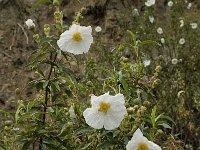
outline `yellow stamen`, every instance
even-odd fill
[[[137,150],[148,150],[148,148],[147,144],[143,143],[139,143],[138,146]]]
[[[100,104],[99,111],[101,111],[105,113],[106,112],[107,112],[110,107],[110,104],[104,101],[103,100]]]
[[[83,38],[81,38],[81,34],[79,32],[75,32],[73,35],[73,37],[72,37],[74,41],[79,41]]]

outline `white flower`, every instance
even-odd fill
[[[103,29],[99,26],[98,25],[95,29],[96,32],[101,32],[102,30]]]
[[[161,147],[154,143],[150,141],[145,137],[143,135],[140,129],[138,128],[133,135],[132,139],[130,140],[126,146],[126,150],[162,150]]]
[[[76,116],[73,105],[71,105],[69,109],[70,118],[73,118],[71,119],[76,118]]]
[[[180,22],[180,27],[183,27],[184,25],[184,21],[182,19],[178,22]]]
[[[29,20],[25,21],[26,26],[27,24],[28,29],[36,27],[35,26],[35,25],[32,19],[27,19]]]
[[[163,31],[161,27],[160,26],[157,30],[158,35],[159,34],[163,34]]]
[[[168,4],[169,7],[172,7],[174,3],[172,2],[174,1],[169,1]]]
[[[190,23],[192,29],[196,29],[198,25],[196,24],[198,23]]]
[[[178,99],[180,97],[183,92],[184,94],[184,91],[182,90],[178,92],[177,95]]]
[[[154,21],[154,17],[153,16],[149,16],[149,20],[152,24]]]
[[[175,65],[178,63],[178,60],[175,58],[171,60],[172,64]]]
[[[192,7],[192,3],[188,3],[187,9],[190,9]]]
[[[124,97],[122,94],[118,94],[114,96],[109,95],[109,93],[105,93],[105,94],[98,97],[96,96],[91,96],[91,102],[92,108],[87,108],[83,113],[83,115],[85,119],[87,124],[92,127],[96,129],[100,129],[104,127],[107,130],[111,130],[116,128],[119,127],[120,124],[123,119],[125,114],[127,113],[126,108],[124,105],[125,102]]]
[[[57,44],[62,51],[66,51],[72,53],[76,55],[76,54],[80,54],[87,53],[93,41],[93,38],[91,34],[92,33],[92,29],[91,26],[85,27],[86,26],[82,26],[75,24],[73,24],[69,29],[60,35],[60,39],[57,42]]]
[[[147,0],[145,3],[146,6],[149,7],[155,4],[155,0]]]
[[[144,63],[144,67],[146,67],[150,65],[151,61],[152,60],[144,60],[143,63]]]
[[[161,43],[164,44],[165,43],[165,39],[163,38],[161,38]]]
[[[133,16],[139,16],[138,8],[137,10],[136,7],[133,11]]]
[[[185,43],[185,39],[183,38],[182,38],[179,40],[179,44],[183,45]]]

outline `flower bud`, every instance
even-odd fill
[[[21,92],[19,88],[16,88],[15,91],[15,92],[18,96]]]
[[[139,99],[137,98],[136,97],[133,101],[134,104],[139,104]]]
[[[149,106],[150,104],[150,102],[146,100],[143,102],[144,107],[145,106]]]
[[[88,86],[93,86],[93,83],[90,81],[89,81],[85,84]]]
[[[153,81],[152,88],[155,88],[159,86],[161,82],[161,80],[159,79],[157,79]]]
[[[159,64],[158,66],[156,66],[155,70],[158,74],[161,70],[162,68]]]
[[[24,100],[18,100],[18,103],[19,107],[22,106],[24,106],[23,101]]]
[[[139,107],[140,106],[136,105],[132,108],[134,108],[134,110],[138,109]]]
[[[53,5],[55,6],[59,6],[60,2],[59,0],[53,0]]]
[[[68,122],[67,124],[67,128],[72,128],[73,126],[73,122]]]
[[[128,114],[132,114],[134,112],[134,108],[133,107],[129,107],[128,109],[127,107],[127,112]]]
[[[47,37],[49,36],[50,30],[50,25],[49,24],[45,24],[44,27],[44,32]]]
[[[125,63],[128,62],[128,58],[127,58],[123,56],[120,58],[120,62],[121,61]]]
[[[54,16],[56,23],[62,23],[62,19],[63,15],[61,11],[58,10],[54,12]]]
[[[87,9],[85,7],[81,8],[81,12],[80,10],[81,14],[85,15],[87,13]]]
[[[158,135],[162,135],[164,132],[160,129],[158,129],[156,134]]]
[[[34,34],[33,37],[34,41],[37,43],[41,42],[40,41],[40,38],[38,34]]]
[[[145,106],[141,106],[140,110],[141,108],[141,113],[145,112],[147,109]]]
[[[5,130],[7,131],[11,129],[7,126],[5,126],[4,129]]]

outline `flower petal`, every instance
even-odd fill
[[[103,128],[104,120],[104,118],[103,113],[100,112],[96,109],[91,108],[87,108],[83,113],[83,115],[85,119],[87,124],[92,127],[96,129],[100,129]]]
[[[150,141],[149,142],[148,146],[149,150],[162,150],[160,146]]]

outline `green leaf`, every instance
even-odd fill
[[[51,3],[51,0],[39,0],[31,7],[35,9],[36,8],[41,5],[44,5],[46,3]]]
[[[44,89],[48,86],[49,82],[49,79],[47,82],[46,80],[43,84],[43,89]]]
[[[171,126],[165,123],[161,124],[158,124],[158,126],[163,126],[164,128],[171,129]]]
[[[110,141],[106,141],[102,143],[97,146],[97,149],[103,149],[108,148],[115,145],[113,144],[115,143],[111,143]]]
[[[128,31],[130,34],[133,40],[135,46],[136,44],[136,36],[132,31],[128,30]]]
[[[143,41],[138,45],[141,46],[149,44],[155,44],[160,46],[161,45],[157,42],[152,40],[147,40]]]
[[[174,123],[175,124],[174,120],[170,117],[166,115],[162,114],[160,117],[160,118],[169,120],[170,121]]]
[[[93,143],[91,142],[87,144],[87,145],[80,149],[81,150],[88,150],[89,146]]]
[[[6,146],[5,148],[2,144],[0,144],[0,148],[3,148],[3,150],[6,150]]]
[[[28,150],[32,142],[30,141],[26,141],[23,145],[22,150]]]
[[[90,132],[91,133],[93,131],[92,128],[88,127],[83,127],[81,128],[80,128],[76,130],[75,129],[74,135],[84,134],[85,133],[89,133]]]
[[[128,90],[128,85],[125,79],[122,79],[121,82],[124,89],[124,90]]]

